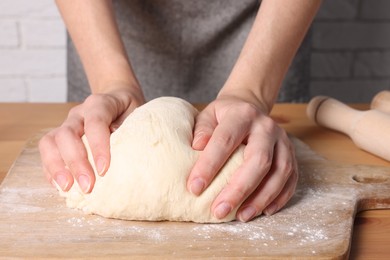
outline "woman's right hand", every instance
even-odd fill
[[[39,147],[43,169],[48,179],[51,183],[55,182],[63,191],[68,191],[76,180],[84,193],[88,193],[92,191],[95,181],[95,176],[91,165],[88,160],[87,152],[81,139],[84,134],[87,138],[90,146],[96,168],[99,175],[104,175],[108,168],[110,163],[110,135],[136,107],[142,105],[145,101],[141,90],[132,90],[121,88],[102,94],[91,94],[83,103],[72,108],[66,119],[61,126],[50,131],[40,140]]]

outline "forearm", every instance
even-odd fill
[[[254,23],[238,59],[226,83],[220,92],[220,96],[227,93],[243,93],[251,96],[260,104],[265,112],[270,112],[275,101],[281,84],[291,62],[315,15],[320,5],[321,0],[296,0],[292,1],[276,0],[263,0]]]
[[[64,21],[80,57],[87,75],[90,86],[93,93],[104,93],[109,91],[113,88],[120,87],[140,88],[132,69],[119,33],[113,13],[112,4],[110,0],[56,0],[57,5],[62,15]]]

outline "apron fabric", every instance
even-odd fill
[[[172,0],[113,0],[119,30],[135,74],[140,83],[147,101],[162,96],[176,96],[195,103],[205,103],[213,100],[225,82],[238,57],[253,23],[260,4],[259,0],[202,0],[194,1]],[[310,34],[304,40],[293,61],[282,85],[278,98],[278,102],[307,102],[309,97],[310,55]],[[82,102],[90,93],[88,83],[83,68],[76,51],[68,36],[67,68],[68,72],[68,101]]]

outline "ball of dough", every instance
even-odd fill
[[[195,117],[198,112],[192,105],[182,99],[170,97],[162,97],[153,100],[136,109],[111,136],[110,140],[111,150],[111,161],[110,166],[104,177],[98,176],[95,170],[96,182],[91,194],[83,194],[76,182],[69,192],[60,192],[66,197],[67,207],[83,209],[86,213],[97,214],[105,217],[129,220],[137,220],[160,221],[166,220],[175,221],[190,221],[204,223],[226,222],[234,219],[237,208],[222,220],[214,217],[211,211],[211,205],[213,201],[230,179],[231,176],[241,164],[243,160],[243,145],[238,148],[205,191],[198,197],[187,191],[186,184],[189,174],[200,153],[191,147]],[[95,168],[86,138],[82,138],[87,149],[90,162]]]

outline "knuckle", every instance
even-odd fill
[[[219,169],[218,165],[217,165],[214,163],[209,162],[205,168],[205,172],[200,176],[203,176],[207,183],[211,183],[212,180],[215,175],[216,171],[217,173]]]
[[[265,132],[270,135],[274,133],[279,133],[279,128],[277,124],[270,118],[268,117],[264,117],[266,118],[263,118],[261,123]]]
[[[70,170],[70,171],[75,173],[79,173],[80,171],[79,169],[81,168],[80,165],[79,161],[81,161],[76,159],[77,158],[68,158],[66,161],[66,165]]]
[[[54,141],[55,139],[56,143],[60,143],[63,140],[67,139],[75,134],[73,130],[70,126],[64,125],[60,128],[59,128],[54,137]]]
[[[85,113],[87,113],[95,111],[95,109],[93,108],[100,107],[105,107],[105,109],[111,110],[115,110],[115,103],[114,99],[110,95],[102,94],[92,94],[86,98],[83,104],[83,105],[86,109],[85,108]]]
[[[208,182],[215,172],[219,169],[213,160],[212,160],[208,157],[203,157],[201,163],[200,160],[198,161],[193,170],[193,172],[196,174],[192,177],[195,177],[195,175],[207,181],[205,182]]]
[[[231,191],[236,201],[240,201],[248,197],[249,195],[249,187],[245,187],[240,185],[232,185],[230,188]]]
[[[255,105],[254,105],[250,103],[241,103],[237,109],[237,111],[240,115],[244,115],[250,119],[254,119],[254,118],[258,117],[259,113],[258,110]]]
[[[40,151],[44,150],[48,145],[51,141],[52,143],[52,137],[49,135],[47,134],[43,136],[39,141],[38,146]]]
[[[231,135],[227,133],[222,133],[215,137],[215,140],[214,140],[217,146],[229,148],[233,147],[235,143],[235,138]]]
[[[270,141],[278,138],[280,130],[278,126],[275,122],[272,121],[272,119],[266,117],[262,117],[258,119],[256,119],[253,123],[252,128],[252,132],[257,136],[263,138],[271,138]]]
[[[107,95],[96,94],[88,97],[85,102],[85,108],[83,114],[85,125],[85,129],[92,125],[105,123],[112,120],[112,112],[117,112],[113,103]],[[96,107],[103,108],[98,110],[97,111]],[[109,113],[106,112],[109,111]]]
[[[286,161],[282,162],[282,164],[280,168],[281,170],[281,172],[284,178],[287,179],[293,174],[294,170],[294,164],[290,161]]]
[[[74,117],[79,115],[82,107],[82,105],[78,105],[73,107],[69,110],[68,117],[69,118]]]
[[[267,152],[262,152],[264,153],[260,153],[258,156],[254,156],[253,161],[254,159],[254,164],[257,169],[263,169],[268,170],[271,168],[272,164],[272,156],[271,154]]]
[[[95,114],[91,114],[85,117],[85,122],[84,127],[85,131],[87,131],[91,129],[95,129],[96,124],[97,125],[100,125],[104,123],[106,121],[102,115]]]
[[[271,193],[269,192],[265,192],[261,194],[261,200],[257,203],[259,203],[258,206],[262,208],[263,208],[267,205],[268,205],[273,201],[274,197],[275,196]]]

